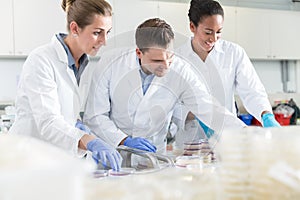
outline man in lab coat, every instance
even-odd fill
[[[235,90],[241,99],[247,111],[263,124],[264,127],[275,127],[280,126],[275,119],[265,90],[250,60],[243,49],[236,44],[220,39],[223,27],[224,15],[223,9],[217,1],[211,0],[191,0],[190,7],[188,15],[190,22],[190,30],[195,35],[176,51],[182,58],[191,62],[195,72],[200,78],[204,77],[210,92],[218,101],[235,115],[237,114],[234,97]],[[198,137],[198,134],[186,136],[192,132],[191,129],[199,129],[197,120],[187,121],[186,131],[180,131],[175,135],[181,142],[183,138]],[[208,137],[214,132],[206,126],[208,124],[200,122],[201,126]],[[193,115],[189,117],[193,120]]]
[[[84,121],[92,131],[95,134],[110,144],[116,147],[122,145],[154,152],[164,152],[166,145],[166,137],[175,104],[179,103],[185,105],[188,109],[193,111],[196,116],[215,130],[221,132],[223,128],[242,128],[247,126],[226,109],[218,104],[208,93],[205,86],[193,72],[188,63],[176,56],[172,50],[174,38],[174,34],[170,26],[163,20],[156,18],[147,20],[138,27],[135,36],[137,49],[113,50],[110,55],[103,55],[98,66],[94,72],[87,100],[84,117]]]

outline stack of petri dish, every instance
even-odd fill
[[[182,155],[176,157],[175,161],[175,165],[178,167],[182,168],[186,168],[194,170],[201,170],[208,164],[209,164],[213,163],[216,159],[215,155],[213,151],[210,146],[209,142],[206,140],[202,139],[198,141],[186,142],[184,144],[184,149]]]
[[[278,128],[266,129],[250,127],[241,131],[226,130],[223,134],[218,145],[217,151],[220,155],[221,162],[220,173],[220,181],[222,188],[222,199],[280,199],[300,199],[300,162],[295,158],[300,155],[300,135],[295,133],[300,133],[300,127]]]
[[[103,178],[108,176],[108,170],[95,170],[93,173],[93,178]]]
[[[223,199],[248,199],[248,191],[249,185],[247,181],[248,179],[248,172],[249,168],[248,157],[248,142],[247,133],[233,132],[229,131],[225,131],[222,136],[217,146],[217,151],[220,155],[221,164],[220,171],[220,183],[222,187],[222,195]]]
[[[206,140],[202,139],[198,141],[188,142],[184,143],[184,148],[183,155],[186,156],[198,156],[202,159],[204,163],[210,163],[216,160],[215,154],[210,146],[209,142]]]
[[[201,157],[197,155],[188,156],[182,155],[184,156],[178,156],[175,160],[175,166],[181,168],[185,168],[189,165],[196,165],[201,166],[203,165],[203,161]]]

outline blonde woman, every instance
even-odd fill
[[[16,103],[17,111],[17,115],[16,120],[9,132],[35,137],[55,145],[80,157],[84,156],[87,150],[91,151],[96,162],[100,162],[104,165],[110,164],[113,169],[119,170],[122,159],[120,155],[115,149],[104,142],[100,139],[90,134],[89,130],[79,119],[81,100],[79,93],[80,76],[86,67],[89,61],[88,55],[94,56],[98,52],[99,48],[105,44],[107,39],[107,35],[110,31],[112,27],[112,8],[105,0],[62,0],[62,7],[67,14],[67,22],[68,34],[60,33],[54,35],[51,42],[34,50],[28,57],[24,64],[17,93]]]

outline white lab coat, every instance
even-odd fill
[[[21,75],[17,93],[16,102],[17,114],[16,119],[10,131],[12,133],[32,136],[47,141],[72,153],[73,155],[82,156],[85,152],[77,148],[80,139],[85,133],[75,127],[76,120],[79,119],[80,103],[81,101],[75,76],[73,70],[68,67],[68,61],[66,52],[62,45],[55,36],[49,44],[36,49],[29,55],[23,66],[23,70]]]
[[[273,112],[264,87],[259,78],[250,60],[246,53],[239,45],[220,39],[219,39],[212,50],[208,55],[204,63],[197,54],[192,50],[191,40],[188,40],[187,43],[177,49],[176,51],[182,58],[191,62],[192,66],[196,73],[206,80],[207,86],[211,94],[224,106],[230,111],[236,115],[235,101],[234,97],[235,91],[239,95],[247,111],[258,120],[261,121],[261,114],[263,110]]]
[[[95,134],[110,144],[116,146],[126,137],[130,135],[134,137],[144,137],[150,140],[157,148],[159,152],[163,152],[166,144],[166,136],[175,104],[179,101],[196,114],[199,118],[217,130],[221,130],[225,127],[231,127],[240,128],[246,126],[241,121],[223,107],[213,103],[204,85],[195,75],[188,64],[175,56],[174,60],[171,65],[169,73],[162,77],[155,77],[152,82],[145,95],[143,95],[141,78],[139,71],[140,67],[137,60],[135,49],[130,50],[116,51],[110,56],[103,56],[94,72],[85,111],[84,121]]]

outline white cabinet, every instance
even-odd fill
[[[222,32],[222,38],[229,41],[234,42],[236,42],[236,7],[223,6],[224,12],[224,22]]]
[[[272,56],[277,59],[300,59],[300,36],[299,38],[300,30],[300,24],[299,26],[300,18],[300,12],[275,11],[270,18],[271,19],[270,26],[270,31],[271,45],[270,47],[272,51]]]
[[[298,36],[300,32],[300,27],[298,24],[300,20],[300,12],[247,8],[224,6],[225,15],[222,36],[224,39],[238,43],[245,49],[250,58],[255,59],[300,59],[300,40]],[[65,12],[61,9],[61,0],[50,0],[46,1],[36,0],[2,0],[0,8],[0,21],[3,28],[0,39],[0,56],[11,56],[9,55],[26,56],[35,48],[50,41],[55,32],[67,32]],[[189,3],[184,3],[166,2],[154,0],[132,0],[128,1],[120,0],[108,0],[111,4],[113,8],[113,28],[110,37],[111,39],[107,42],[108,46],[118,47],[135,45],[134,37],[137,26],[147,19],[155,17],[159,17],[166,20],[172,27],[175,33],[175,48],[181,44],[192,35],[189,28],[189,21],[188,17]]]
[[[35,0],[14,0],[14,32],[15,36],[14,40],[15,44],[15,55],[28,55],[32,50],[41,45],[49,42],[54,34],[58,32],[66,32],[66,25],[65,14],[61,6],[61,0],[51,0],[47,1]]]
[[[300,12],[284,11],[261,9],[237,8],[236,24],[237,34],[237,43],[241,45],[246,51],[250,58],[255,59],[272,59],[276,60],[289,59],[300,59],[300,40],[298,39],[300,30],[300,26],[298,24],[300,20]]]
[[[237,25],[236,29],[237,37],[237,43],[243,47],[246,51],[249,57],[255,59],[267,59],[271,58],[271,54],[270,43],[271,42],[270,35],[270,27],[269,29],[270,23],[269,15],[270,10],[253,9],[245,8],[237,8],[237,14],[236,19]]]
[[[0,44],[0,55],[12,55],[14,54],[13,39],[13,5],[12,0],[3,0],[1,1],[0,12],[0,21],[1,27]]]

